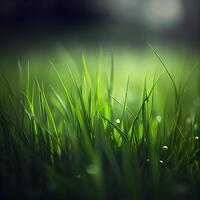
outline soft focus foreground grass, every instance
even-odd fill
[[[101,49],[81,52],[74,52],[73,57],[63,48],[57,47],[56,51],[48,55],[36,52],[30,55],[29,60],[19,60],[18,69],[2,67],[0,91],[0,149],[1,153],[0,162],[2,195],[6,198],[13,197],[34,199],[38,198],[63,199],[69,198],[74,199],[107,199],[114,198],[121,199],[144,198],[181,198],[189,196],[195,198],[199,196],[198,186],[200,179],[199,172],[199,108],[200,104],[199,87],[199,75],[198,56],[167,48],[157,55],[150,48],[137,50],[114,49],[112,54]]]

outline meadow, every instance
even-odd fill
[[[199,52],[195,51],[179,49],[168,46],[164,47],[148,45],[144,48],[115,48],[108,50],[102,48],[94,49],[78,49],[71,52],[58,45],[55,51],[47,55],[43,52],[35,52],[25,58],[17,60],[7,57],[1,62],[0,85],[0,181],[1,194],[3,198],[28,199],[172,199],[199,198],[200,170],[200,93]],[[7,65],[15,65],[11,67]]]

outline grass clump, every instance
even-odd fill
[[[1,75],[0,100],[0,157],[1,189],[4,198],[51,199],[132,199],[189,197],[198,198],[199,194],[198,187],[200,179],[199,158],[200,154],[199,137],[199,113],[196,109],[191,113],[190,107],[192,100],[187,95],[186,89],[192,80],[194,84],[198,84],[197,79],[193,80],[187,78],[180,83],[178,88],[173,77],[160,57],[154,49],[155,54],[163,66],[161,72],[153,79],[153,83],[149,84],[145,78],[142,100],[134,104],[129,100],[129,94],[136,92],[130,89],[131,78],[128,78],[124,94],[123,103],[114,96],[116,74],[114,68],[114,61],[112,57],[110,74],[106,77],[100,66],[92,76],[87,64],[87,60],[84,54],[82,55],[83,69],[78,72],[66,66],[65,77],[59,71],[54,63],[50,62],[54,74],[55,84],[47,85],[44,77],[32,77],[30,68],[23,69],[19,64],[19,79],[14,83],[15,89],[11,83],[5,76]],[[165,106],[158,105],[160,94],[157,93],[159,84],[161,92],[169,90],[169,95],[164,98]],[[165,88],[160,82],[165,74],[169,79],[164,83]],[[172,82],[173,88],[169,87]]]

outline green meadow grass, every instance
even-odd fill
[[[116,68],[120,55],[110,56],[105,65],[103,51],[93,58],[97,66],[89,67],[88,54],[82,53],[81,62],[77,65],[73,59],[68,57],[63,67],[59,67],[59,63],[52,61],[47,61],[48,68],[33,69],[30,62],[18,63],[18,70],[13,69],[6,73],[1,73],[0,83],[0,175],[1,193],[4,198],[33,199],[140,199],[159,198],[163,199],[174,198],[198,198],[200,194],[199,190],[200,176],[200,136],[199,132],[200,120],[199,67],[198,63],[186,68],[177,67],[182,64],[181,62],[174,67],[169,67],[157,52],[151,47],[151,61],[154,57],[157,66],[152,70],[146,68],[140,69],[142,62],[138,62],[137,70],[126,70],[129,63],[124,63],[122,68]]]

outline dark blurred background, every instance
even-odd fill
[[[21,44],[22,40],[28,42],[34,38],[40,39],[45,38],[62,38],[63,35],[70,40],[92,42],[97,42],[107,41],[116,43],[117,42],[145,42],[154,38],[166,41],[174,41],[183,42],[198,46],[200,39],[200,0],[0,0],[0,18],[1,44],[7,45],[16,42]]]

